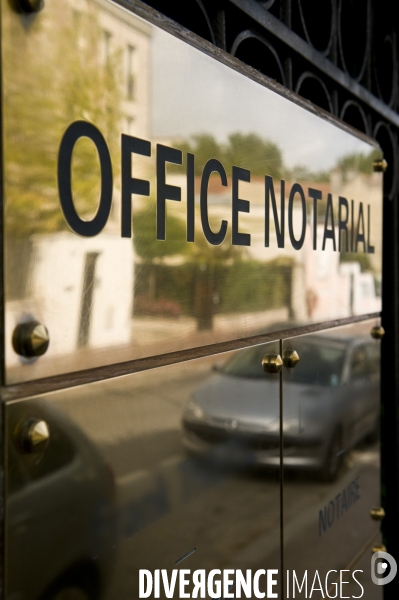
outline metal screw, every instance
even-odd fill
[[[16,353],[25,357],[37,357],[42,355],[47,351],[49,344],[49,334],[47,328],[41,323],[34,321],[18,324],[14,331],[12,341],[13,347]]]
[[[28,421],[22,428],[21,433],[21,444],[24,450],[29,453],[42,452],[48,445],[50,438],[50,432],[47,423],[43,420],[35,420]]]
[[[268,354],[263,357],[262,366],[265,372],[270,373],[279,373],[283,365],[282,357],[278,354]]]
[[[383,338],[385,334],[385,331],[383,327],[381,326],[375,326],[372,328],[370,333],[373,338],[379,340]]]
[[[373,162],[373,171],[376,172],[385,172],[388,166],[388,164],[386,160],[385,159],[381,159]]]
[[[380,507],[376,507],[378,508],[374,508],[370,511],[370,515],[373,521],[382,521],[385,516],[385,512],[384,508]]]
[[[295,350],[285,350],[283,353],[282,361],[283,359],[284,366],[290,369],[294,368],[298,362],[299,362],[300,358],[298,354]]]
[[[387,550],[386,546],[381,544],[382,545],[377,545],[373,546],[371,550],[372,554],[376,553],[377,552],[386,552]]]

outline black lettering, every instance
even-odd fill
[[[106,225],[110,213],[112,201],[113,179],[111,159],[105,139],[99,130],[91,123],[84,121],[74,121],[67,129],[62,138],[59,151],[57,168],[59,196],[62,210],[69,227],[77,234],[86,237],[92,237],[98,235]],[[71,176],[72,157],[75,144],[80,137],[86,137],[93,141],[98,153],[101,173],[101,188],[99,206],[96,214],[90,222],[80,218],[76,211],[73,200]]]
[[[364,223],[363,204],[364,203],[360,202],[359,207],[358,219],[357,226],[356,235],[355,252],[359,251],[358,250],[358,246],[359,242],[363,243],[363,251],[366,252],[365,231]]]
[[[188,152],[187,157],[187,242],[194,242],[195,230],[195,177],[194,173],[195,159],[194,155]]]
[[[157,214],[156,218],[157,224],[157,231],[156,236],[157,240],[166,240],[166,200],[181,201],[181,189],[176,186],[166,184],[166,162],[182,165],[182,151],[159,144],[157,145],[156,167],[157,181]]]
[[[350,252],[354,252],[354,202],[355,201],[351,200],[351,237]]]
[[[129,239],[132,235],[132,195],[135,194],[146,196],[150,196],[150,184],[147,180],[137,179],[132,177],[132,154],[137,154],[149,157],[151,156],[151,146],[150,142],[124,134],[122,134],[121,139],[121,236]]]
[[[318,207],[317,202],[322,199],[322,192],[319,190],[311,188],[308,188],[308,194],[313,200],[313,250],[317,250],[317,227]]]
[[[349,238],[347,225],[349,218],[349,210],[348,201],[343,197],[339,197],[338,223],[338,237],[339,235],[338,244],[338,248],[341,252],[341,245],[342,237],[341,233],[344,234],[345,243],[345,247],[344,251],[348,253],[348,236]],[[342,209],[345,208],[345,218],[342,217]]]
[[[220,245],[225,238],[227,230],[227,221],[223,220],[219,230],[216,234],[210,229],[208,210],[208,189],[209,179],[213,171],[216,172],[220,175],[221,181],[223,186],[227,186],[227,177],[226,172],[221,162],[215,159],[211,159],[205,164],[201,179],[200,200],[201,221],[204,234],[208,242],[213,245]]]
[[[270,195],[272,200],[273,215],[276,233],[277,243],[279,248],[284,248],[285,242],[285,181],[281,179],[280,198],[280,224],[278,218],[276,201],[272,176],[266,176],[265,179],[265,247],[269,247],[270,239],[269,241],[270,233]]]
[[[336,251],[335,229],[334,220],[333,207],[332,198],[332,194],[329,193],[327,197],[327,202],[325,218],[323,240],[322,249],[324,252],[327,239],[332,239],[333,243],[333,250]],[[328,223],[329,219],[331,223],[331,228],[328,228]]]
[[[370,244],[370,228],[371,216],[371,212],[370,205],[367,205],[367,252],[372,254],[375,253],[375,247]]]
[[[238,196],[239,181],[250,182],[250,172],[249,170],[233,166],[232,169],[232,245],[245,246],[250,246],[251,241],[250,234],[238,232],[238,212],[250,213],[250,205],[249,201],[240,199]]]
[[[294,249],[298,250],[302,248],[304,242],[306,230],[306,202],[303,190],[300,184],[294,183],[291,189],[289,197],[288,214],[288,220],[289,232],[291,243]],[[296,193],[297,195],[298,193],[301,201],[302,213],[302,228],[300,238],[297,240],[294,235],[293,226],[293,205]]]

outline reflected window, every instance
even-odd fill
[[[105,30],[103,32],[103,63],[105,66],[109,66],[111,39],[112,35],[109,31]]]
[[[127,50],[127,98],[130,100],[134,100],[135,91],[134,78],[134,71],[135,51],[135,47],[131,45],[128,45]]]
[[[126,129],[126,133],[130,135],[132,133],[133,127],[133,123],[134,119],[132,117],[128,116],[127,118],[126,116],[126,123],[125,127]]]

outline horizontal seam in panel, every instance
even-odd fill
[[[243,338],[173,352],[89,369],[21,383],[3,387],[1,391],[2,401],[7,401],[45,394],[51,392],[119,377],[160,367],[172,365],[240,349],[254,345],[290,338],[360,322],[380,318],[381,312],[359,316],[333,320],[264,334],[260,334]]]

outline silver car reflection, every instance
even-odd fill
[[[285,467],[317,470],[324,480],[331,480],[338,474],[344,454],[362,440],[376,438],[379,426],[379,344],[368,337],[344,337],[338,334],[323,335],[315,334],[295,339],[295,347],[301,360],[293,370],[284,369],[284,400],[283,419]],[[186,405],[183,417],[183,442],[187,450],[196,454],[225,455],[229,460],[241,456],[246,462],[270,467],[279,466],[279,375],[264,374],[261,361],[265,353],[279,352],[277,343],[253,347],[237,352],[199,387]]]

